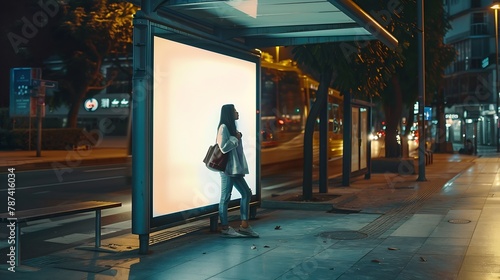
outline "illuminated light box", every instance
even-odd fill
[[[258,127],[257,122],[258,102],[257,98],[258,94],[257,78],[259,65],[257,59],[243,59],[230,56],[155,36],[154,41],[153,121],[152,218],[210,206],[218,205],[220,198],[220,174],[207,169],[202,161],[209,146],[215,143],[221,108],[223,104],[234,104],[241,118],[236,121],[238,130],[242,132],[244,150],[248,163],[250,173],[245,178],[254,195],[256,194],[257,174]],[[240,198],[238,191],[234,187],[231,200]]]

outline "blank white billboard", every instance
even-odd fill
[[[256,194],[257,130],[257,62],[248,61],[154,36],[153,131],[152,218],[220,203],[220,174],[207,169],[202,161],[209,146],[215,143],[221,108],[223,104],[234,104],[240,116],[236,126],[243,134],[244,151],[248,162],[250,174],[245,176],[253,194]],[[233,189],[232,200],[240,197],[236,189]]]

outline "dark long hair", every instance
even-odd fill
[[[221,110],[220,119],[218,127],[219,128],[221,124],[224,124],[228,128],[231,135],[236,137],[236,132],[237,132],[236,128],[235,119],[234,117],[235,113],[234,105],[232,104],[227,104],[222,106]]]

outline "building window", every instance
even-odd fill
[[[471,17],[471,35],[488,35],[487,20],[486,14],[481,12],[476,12],[478,13],[473,13]]]
[[[457,53],[456,60],[452,63],[451,72],[456,72],[465,71],[470,69],[470,64],[472,55],[471,54],[471,41],[469,40],[463,40],[465,41],[461,41],[454,44],[453,45]]]
[[[480,8],[481,6],[481,0],[471,0],[471,8]],[[452,1],[458,2],[458,0],[454,0]]]

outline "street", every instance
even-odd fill
[[[131,187],[127,177],[131,166],[125,164],[115,164],[77,167],[66,169],[49,169],[30,171],[16,172],[16,190],[15,195],[16,203],[15,207],[16,211],[64,204],[76,201],[99,200],[122,202],[122,207],[115,209],[103,210],[102,215],[102,233],[104,238],[113,234],[117,235],[130,232],[131,224]],[[92,242],[94,237],[94,212],[84,214],[72,215],[65,217],[41,220],[27,223],[21,227],[22,237],[22,259],[28,259],[38,257],[58,251]],[[302,160],[262,166],[261,187],[262,200],[274,195],[300,191],[303,175]],[[339,177],[342,172],[342,158],[329,159],[328,173],[330,178]],[[4,257],[7,250],[7,229],[3,226],[0,230],[0,252]],[[0,201],[6,201],[7,191],[6,185],[1,185],[0,190]],[[373,141],[372,148],[377,156],[382,149],[377,141]],[[313,167],[313,179],[317,180],[319,168],[316,163]],[[1,172],[0,177],[0,182],[7,182],[7,173]],[[3,208],[0,212],[7,212]]]
[[[99,200],[122,202],[122,207],[102,211],[102,238],[130,232],[131,224],[131,187],[127,180],[129,164],[113,164],[107,165],[77,167],[66,170],[49,169],[32,171],[16,172],[15,211],[59,205],[76,201]],[[21,226],[22,241],[21,254],[23,260],[43,256],[58,251],[92,242],[94,237],[94,223],[95,213],[88,213],[29,222]],[[286,167],[289,172],[277,174],[278,170],[283,171],[283,164],[278,168],[272,166],[268,167],[271,171],[265,171],[268,175],[262,178],[262,196],[267,197],[278,192],[282,192],[301,185],[302,167],[293,163]],[[3,226],[0,230],[0,254],[4,259],[7,252],[7,228]],[[7,201],[7,187],[3,184],[0,190],[0,201]],[[331,161],[331,169],[341,166],[341,160]],[[0,182],[7,182],[7,173],[0,173]],[[3,208],[0,212],[7,212]]]
[[[112,234],[117,234],[121,231],[129,231],[131,224],[131,196],[130,185],[127,185],[126,174],[127,166],[123,164],[91,166],[72,169],[64,174],[57,170],[50,169],[33,171],[16,172],[15,211],[59,205],[76,201],[101,200],[122,202],[122,207],[114,209],[104,210],[102,214],[103,235]],[[47,254],[86,243],[94,238],[94,211],[84,214],[72,215],[60,218],[47,219],[30,222],[21,227],[22,240],[21,253],[23,260]],[[0,230],[0,253],[5,259],[7,243],[7,228],[3,226]],[[3,184],[0,190],[0,201],[7,201],[7,187]],[[7,182],[7,173],[0,173],[0,182]],[[0,211],[5,213],[7,208]]]
[[[101,200],[122,202],[122,207],[115,209],[103,210],[102,215],[103,236],[130,232],[131,224],[131,187],[129,178],[130,168],[129,162],[122,164],[115,164],[77,167],[62,169],[57,168],[40,170],[16,172],[16,190],[15,195],[16,203],[15,207],[16,211],[59,205],[76,201]],[[23,245],[22,254],[24,260],[92,242],[94,237],[94,212],[89,213],[36,221],[21,226]],[[263,199],[274,195],[300,191],[303,176],[302,161],[298,160],[263,166],[261,170],[261,194]],[[342,174],[342,158],[329,159],[328,169],[329,178],[338,177]],[[4,257],[7,249],[7,229],[3,226],[0,230],[0,252]],[[378,141],[372,141],[372,150],[377,157],[383,149]],[[4,184],[0,189],[0,201],[6,201],[7,188]],[[318,167],[316,162],[313,166],[313,177],[315,181],[318,176]],[[0,173],[0,182],[7,182],[7,173]]]

